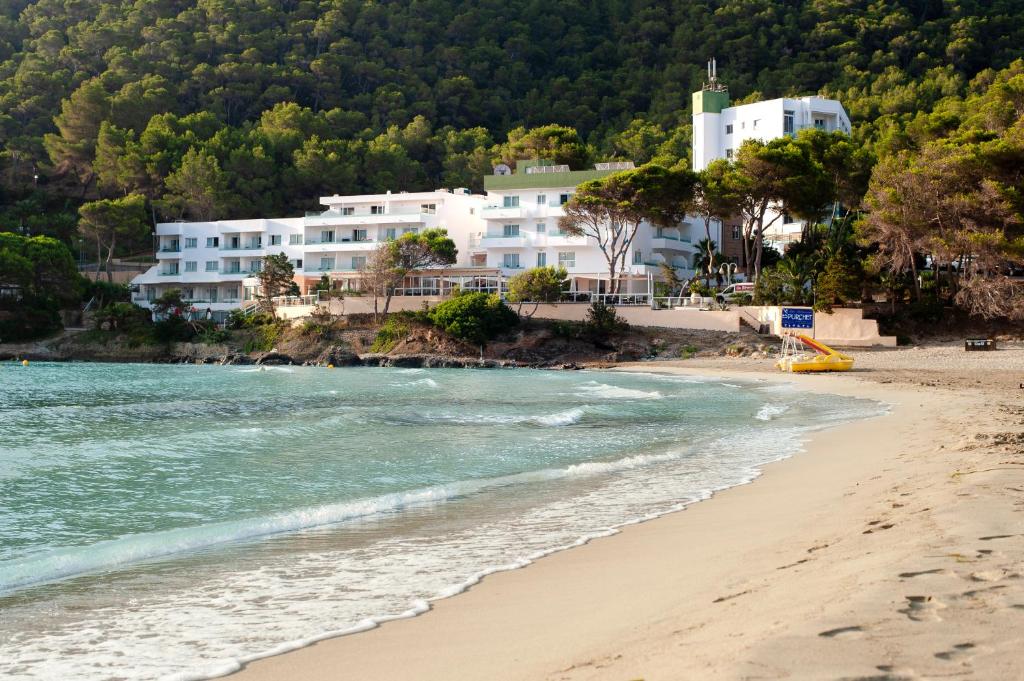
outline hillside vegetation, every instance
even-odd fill
[[[136,193],[146,198],[149,217],[224,218],[290,214],[315,207],[318,194],[462,186],[479,189],[494,160],[521,152],[524,130],[550,124],[571,125],[579,135],[572,162],[613,157],[686,164],[689,152],[690,93],[703,83],[705,59],[714,55],[735,99],[820,93],[841,98],[855,121],[855,135],[883,155],[915,144],[915,118],[950,97],[966,97],[992,81],[991,69],[1006,68],[1024,43],[1024,10],[1018,2],[915,0],[682,1],[669,2],[490,0],[357,1],[353,0],[134,0],[4,0],[0,20],[0,230],[24,228],[73,242],[81,202]],[[575,139],[573,131],[554,128],[548,134]]]

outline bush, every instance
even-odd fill
[[[433,324],[455,338],[482,345],[499,334],[515,327],[518,323],[518,316],[502,301],[498,295],[479,292],[461,294],[441,303],[427,314]]]
[[[597,342],[607,340],[610,336],[624,332],[629,329],[629,324],[618,315],[614,307],[608,305],[603,302],[599,301],[593,303],[588,310],[586,319],[584,323],[584,332]]]
[[[97,309],[117,302],[130,302],[131,296],[130,286],[126,284],[111,283],[104,280],[97,281],[82,277],[82,301],[86,302],[95,297]]]
[[[246,353],[261,351],[268,351],[274,348],[279,338],[281,328],[278,324],[274,323],[253,327],[250,339],[246,341],[243,348]]]
[[[380,328],[370,349],[374,352],[386,353],[393,349],[399,342],[408,336],[409,329],[398,317],[391,317]]]
[[[209,323],[203,325],[196,338],[199,342],[206,344],[218,344],[226,342],[230,337],[230,332],[225,329],[218,328],[216,324]]]
[[[247,315],[238,309],[230,311],[227,321],[228,328],[233,329],[251,329],[275,323],[275,319],[271,314],[264,312],[258,312]]]
[[[186,342],[190,341],[194,338],[195,334],[194,328],[180,316],[172,315],[153,324],[153,337],[156,341],[164,343],[177,342]]]
[[[110,331],[129,331],[146,325],[150,318],[150,312],[129,302],[114,302],[98,310],[94,318],[96,328],[101,328],[105,324]]]
[[[814,309],[831,313],[833,305],[842,305],[859,299],[863,274],[859,264],[838,256],[833,256],[828,260],[824,270],[818,275]]]

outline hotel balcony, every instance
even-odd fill
[[[220,251],[263,251],[266,247],[263,245],[258,243],[250,242],[234,246],[226,244],[222,244],[219,248]]]
[[[322,240],[313,238],[305,241],[304,249],[308,252],[315,253],[334,252],[366,252],[375,250],[381,242],[376,240],[369,239],[361,240],[356,240],[345,238],[330,240]]]
[[[664,250],[686,252],[692,252],[694,249],[689,236],[678,236],[666,234],[652,237],[651,242],[651,247],[656,250]]]
[[[391,210],[381,213],[366,211],[354,211],[350,213],[344,213],[330,210],[322,212],[306,212],[304,222],[306,227],[359,225],[404,224],[417,224],[425,222],[429,216],[436,214],[425,212],[421,207],[407,208],[394,206]]]

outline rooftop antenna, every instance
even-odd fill
[[[723,92],[727,91],[727,87],[723,83],[719,82],[717,75],[717,61],[715,57],[711,57],[707,63],[707,68],[708,80],[704,85],[703,89],[718,92]]]

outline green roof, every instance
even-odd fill
[[[493,175],[484,177],[484,186],[487,191],[498,190],[530,189],[537,188],[541,189],[567,187],[574,187],[584,182],[601,178],[619,171],[615,170],[600,170],[592,169],[587,170],[547,173],[525,173],[509,175]]]

